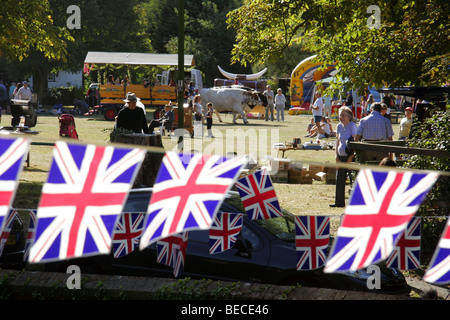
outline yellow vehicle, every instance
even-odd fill
[[[92,83],[88,91],[88,99],[90,106],[92,101],[97,105],[103,114],[106,120],[113,121],[124,104],[124,100],[128,92],[133,92],[146,107],[161,106],[166,105],[169,101],[176,102],[179,89],[180,94],[184,94],[184,87],[178,88],[175,84],[177,84],[176,79],[171,79],[163,73],[161,84],[154,85],[132,84],[125,85],[103,84]],[[140,65],[153,65],[174,66],[178,66],[178,55],[170,54],[129,53],[124,52],[88,52],[84,64],[117,64]],[[190,71],[194,82],[201,89],[202,84],[200,71],[194,69]],[[191,55],[185,55],[184,63],[185,67],[190,67],[194,65],[194,57]],[[176,80],[171,82],[172,86],[167,82],[170,80]]]
[[[145,106],[161,106],[166,105],[169,101],[176,102],[177,96],[176,87],[167,85],[145,86],[141,84],[117,85],[106,84],[104,85],[99,85],[97,90],[99,105],[106,120],[113,121],[120,110],[123,106],[127,92],[134,92],[136,95]]]

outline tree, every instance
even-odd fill
[[[442,174],[427,195],[426,200],[421,206],[418,213],[423,217],[422,248],[423,261],[429,262],[444,228],[446,222],[444,218],[438,219],[438,217],[444,217],[448,216],[448,211],[450,195],[450,177]],[[423,148],[450,151],[450,110],[446,108],[445,103],[442,103],[440,107],[436,106],[425,111],[430,114],[423,121],[419,121],[416,116],[412,128],[412,138],[407,140],[407,146],[414,148]],[[450,158],[439,158],[427,156],[413,155],[402,167],[424,170],[450,171]]]
[[[281,0],[244,0],[244,5],[228,14],[228,25],[237,31],[236,43],[233,49],[233,60],[242,63],[255,63],[279,54],[294,43],[300,43],[313,54],[317,54],[317,60],[326,63],[335,63],[339,70],[338,77],[342,79],[348,79],[353,87],[413,85],[428,84],[442,84],[449,80],[448,64],[450,43],[448,14],[450,7],[449,1],[444,0],[428,1],[424,0],[410,1],[379,2],[373,17],[366,11],[373,2],[365,1]],[[379,27],[372,24],[373,20],[380,23]]]
[[[0,6],[0,56],[4,56],[21,61],[28,56],[31,50],[36,50],[42,53],[47,59],[64,59],[67,53],[66,46],[66,41],[71,40],[69,33],[63,28],[55,26],[48,0],[33,0],[21,1],[3,0]]]
[[[221,76],[217,64],[234,73],[250,73],[252,68],[239,65],[230,66],[232,49],[235,36],[234,30],[227,29],[226,16],[229,11],[235,9],[241,4],[241,0],[226,1],[212,0],[208,1],[194,0],[185,0],[185,54],[194,54],[197,68],[205,72],[205,86],[212,85],[214,78]],[[177,7],[178,0],[150,0],[140,5],[145,12],[144,20],[148,22],[146,33],[150,38],[155,51],[161,53],[177,53],[178,34]]]
[[[88,51],[122,51],[147,52],[152,50],[150,43],[142,33],[142,21],[139,17],[139,12],[135,10],[138,0],[132,0],[124,2],[101,0],[80,0],[76,1],[68,0],[50,0],[43,2],[47,5],[46,9],[55,29],[60,30],[66,37],[61,39],[64,50],[63,60],[51,55],[51,49],[39,50],[32,46],[19,62],[15,57],[10,57],[10,61],[19,65],[22,70],[26,70],[33,75],[33,88],[41,102],[47,83],[47,78],[50,73],[62,70],[77,72],[82,70],[84,60]],[[67,20],[71,14],[67,12],[67,8],[74,3],[79,7],[81,20],[80,29],[68,30],[66,26]],[[26,38],[33,37],[39,40],[39,35],[28,34]],[[127,72],[121,68],[119,76],[123,77]],[[24,5],[29,11],[33,11],[28,5]]]

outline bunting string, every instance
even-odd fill
[[[37,212],[34,235],[28,254],[29,262],[35,263],[69,259],[111,252],[117,219],[124,214],[123,209],[134,179],[147,152],[165,153],[155,182],[147,211],[139,214],[145,215],[140,230],[139,250],[143,250],[152,243],[157,242],[166,250],[175,250],[171,256],[160,257],[161,261],[174,268],[175,275],[182,273],[188,230],[210,230],[214,220],[228,191],[235,183],[249,220],[270,219],[283,216],[274,186],[265,169],[255,169],[238,179],[244,163],[243,159],[196,153],[188,155],[165,151],[164,148],[147,146],[131,148],[129,144],[88,144],[74,140],[66,141],[58,140],[53,144],[53,160],[47,180],[43,186],[38,209],[13,209],[19,211]],[[396,245],[407,241],[407,227],[412,220],[426,195],[440,176],[449,176],[450,172],[374,166],[343,163],[320,163],[306,160],[302,163],[315,164],[358,171],[349,203],[341,215],[308,215],[309,219],[296,219],[296,243],[299,259],[298,270],[324,267],[324,272],[355,271],[389,258]],[[29,139],[1,139],[0,150],[0,182],[7,191],[2,193],[0,198],[5,208],[10,208],[15,194],[27,149],[21,148],[19,153],[14,151],[20,146],[29,148]],[[431,282],[440,284],[449,282],[450,270],[448,250],[450,246],[449,221],[437,247],[427,279]],[[324,257],[325,239],[329,233],[329,218],[340,218],[340,223],[328,258]],[[11,218],[4,211],[2,215],[1,232],[7,231]],[[448,219],[447,216],[426,216],[417,217],[424,219]],[[41,140],[30,145],[48,145],[53,142]],[[418,228],[416,224],[409,229],[408,237]],[[320,240],[321,246],[315,243]]]

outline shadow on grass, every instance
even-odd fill
[[[43,186],[43,182],[20,182],[17,190],[13,204],[12,208],[29,209],[37,209]]]

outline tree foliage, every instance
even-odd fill
[[[450,177],[441,175],[430,191],[427,195],[426,200],[421,206],[419,210],[419,214],[422,218],[423,223],[422,228],[422,250],[421,248],[422,261],[426,263],[430,261],[445,226],[449,203],[450,195]],[[450,151],[450,110],[443,108],[440,110],[437,108],[430,109],[426,119],[422,123],[415,116],[412,129],[412,138],[406,141],[408,147],[432,149]],[[425,170],[450,171],[450,158],[439,158],[427,156],[413,155],[402,167]]]
[[[29,55],[30,51],[35,50],[41,52],[48,59],[64,59],[67,53],[66,46],[66,42],[72,39],[66,29],[55,26],[48,0],[36,0],[18,1],[4,0],[0,6],[0,56],[4,56],[19,60],[23,59]]]
[[[225,69],[235,73],[242,73],[251,72],[251,68],[238,65],[231,66],[231,52],[235,38],[235,30],[227,30],[226,17],[228,12],[237,8],[242,4],[240,0],[225,1],[217,0],[202,1],[198,0],[185,0],[185,54],[193,54],[196,62],[196,67],[204,72],[205,84],[211,86],[214,79],[220,76],[217,65],[221,65]],[[162,53],[177,53],[178,39],[178,18],[177,5],[179,0],[150,0],[139,4],[145,16],[144,20],[148,21],[145,33],[150,37],[155,52]]]
[[[237,31],[236,43],[233,49],[233,61],[244,63],[254,63],[275,55],[279,55],[281,51],[295,43],[300,43],[304,49],[318,55],[318,60],[327,63],[336,63],[340,79],[349,79],[354,87],[435,84],[442,84],[449,80],[448,64],[450,41],[450,25],[448,17],[450,6],[447,0],[389,1],[377,2],[380,14],[380,28],[369,28],[371,14],[366,10],[374,2],[362,0],[357,1],[343,0],[330,1],[320,0],[244,0],[243,6],[229,13],[228,18],[229,27]]]

